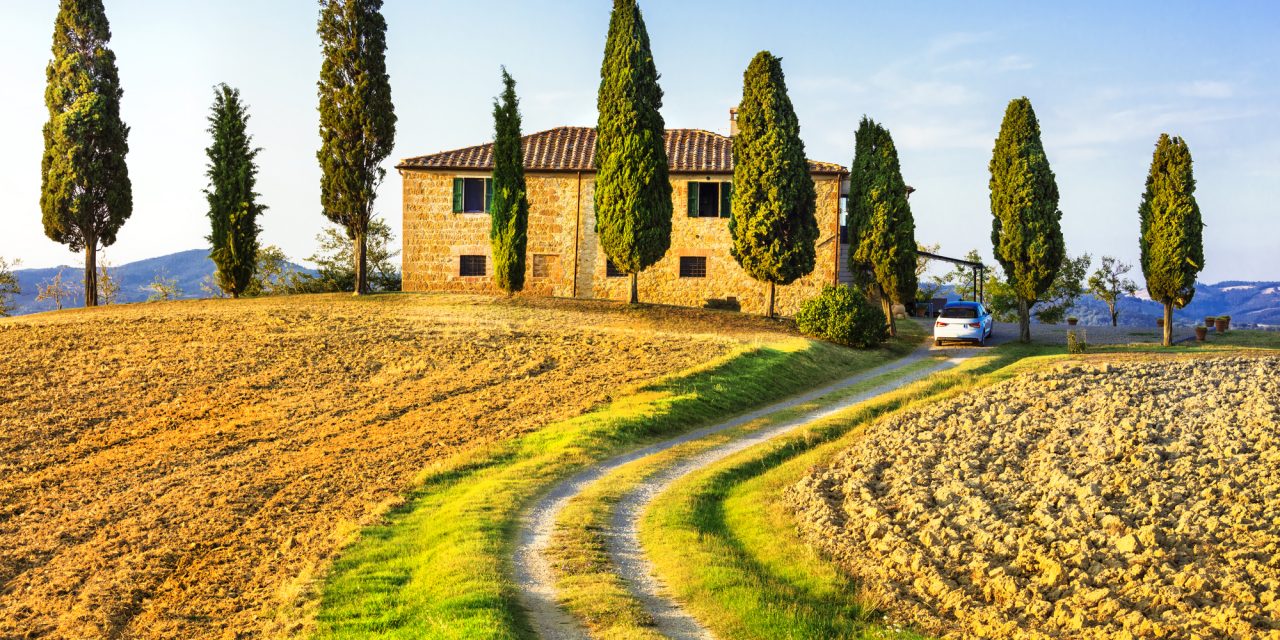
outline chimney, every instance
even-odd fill
[[[729,133],[730,137],[736,136],[738,132],[737,117],[738,109],[735,107],[729,110],[730,122]]]

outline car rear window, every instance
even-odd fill
[[[944,308],[941,313],[941,317],[946,318],[969,319],[977,318],[977,309],[970,307],[955,307],[953,308]]]

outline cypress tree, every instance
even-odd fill
[[[1059,194],[1055,179],[1042,145],[1040,128],[1030,101],[1024,97],[1010,101],[1007,108],[990,164],[990,195],[993,226],[992,236],[994,255],[1002,267],[1017,302],[1021,342],[1030,342],[1030,308],[1052,284],[1065,257],[1065,247],[1060,225]]]
[[[851,271],[870,275],[868,285],[874,288],[888,322],[890,335],[897,335],[891,306],[914,300],[917,287],[917,266],[914,224],[895,146],[887,129],[864,116],[856,135],[856,151],[851,170],[847,225],[851,248],[849,259]]]
[[[1161,134],[1157,143],[1139,210],[1140,220],[1140,260],[1150,298],[1164,305],[1163,346],[1172,346],[1173,307],[1182,308],[1192,301],[1195,291],[1195,281],[1204,264],[1201,214],[1194,195],[1195,185],[1189,148],[1182,138]]]
[[[597,232],[604,252],[617,268],[631,276],[630,303],[638,303],[638,273],[662,258],[670,246],[673,204],[664,139],[665,124],[660,111],[663,95],[641,12],[635,0],[614,0],[602,67],[598,99],[598,119],[595,162],[597,171],[594,199]]]
[[[329,220],[342,226],[353,243],[353,257],[356,276],[355,295],[368,293],[367,238],[377,190],[386,174],[381,164],[393,150],[396,120],[386,65],[386,22],[380,11],[383,0],[321,0],[317,31],[322,41],[323,62],[318,84],[321,145],[317,157],[322,170],[321,193],[323,212]]]
[[[733,179],[732,214],[728,224],[732,240],[731,254],[751,277],[768,284],[767,316],[774,317],[776,284],[786,285],[812,272],[815,266],[818,231],[815,215],[816,193],[799,133],[800,126],[787,92],[780,59],[763,50],[754,57],[744,74],[743,97],[737,113],[738,134],[733,137],[734,173]]]
[[[108,46],[111,35],[102,0],[61,0],[55,23],[51,61],[46,70],[47,84],[45,99],[50,118],[43,128],[44,148],[41,170],[42,181],[41,208],[45,233],[49,238],[85,254],[84,285],[86,307],[98,305],[96,252],[114,243],[119,229],[132,213],[131,185],[126,164],[128,128],[120,118],[121,89],[114,54]]]
[[[210,182],[205,194],[209,206],[211,257],[217,268],[217,281],[220,289],[238,299],[246,290],[253,277],[256,264],[259,227],[256,219],[267,208],[257,202],[259,194],[254,191],[258,169],[254,160],[261,150],[251,146],[251,137],[247,132],[248,113],[237,89],[222,84],[215,88],[215,98],[208,121],[213,143],[206,150],[209,162],[206,174]]]
[[[521,121],[514,81],[504,67],[502,71],[504,90],[499,99],[495,99],[493,110],[495,125],[493,188],[490,237],[494,262],[494,275],[496,284],[510,295],[523,289],[525,279],[528,213],[521,138]]]

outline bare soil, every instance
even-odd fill
[[[447,296],[398,295],[363,299],[329,296],[117,306],[0,321],[0,638],[235,638],[287,632],[297,623],[281,612],[303,597],[340,545],[394,504],[425,468],[444,458],[529,432],[556,420],[581,413],[632,385],[713,359],[736,345],[788,331],[784,326],[736,314],[560,301]]]
[[[806,537],[860,579],[868,594],[888,608],[893,618],[947,637],[1022,638],[1280,638],[1280,357],[1222,357],[1216,358],[1071,364],[1035,373],[878,423],[857,446],[802,481],[788,493]]]

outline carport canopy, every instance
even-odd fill
[[[983,263],[956,258],[949,257],[923,251],[917,251],[917,255],[922,256],[930,260],[935,260],[963,266],[972,269],[973,285],[973,291],[977,292],[977,301],[985,303],[985,271],[987,269]]]

